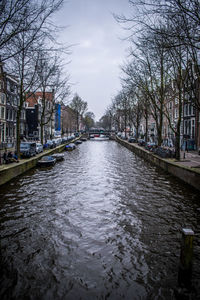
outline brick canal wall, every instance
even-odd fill
[[[190,185],[198,190],[200,190],[200,171],[196,170],[193,168],[187,167],[182,165],[178,165],[177,163],[172,161],[172,160],[160,158],[160,157],[137,145],[138,144],[134,144],[128,143],[128,142],[117,137],[116,136],[116,141],[127,148],[133,152],[137,155],[152,163],[157,166],[161,168],[167,172],[180,179],[184,182]]]
[[[50,155],[54,153],[61,152],[64,150],[66,144],[63,144],[53,149],[47,150],[46,150],[42,153],[41,153],[34,157],[27,159],[23,159],[18,163],[13,163],[6,165],[0,166],[0,185],[2,185],[6,183],[12,179],[24,173],[32,168],[36,167],[37,163],[37,162],[42,156],[46,155]]]

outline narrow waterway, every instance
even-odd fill
[[[53,168],[41,169],[37,168],[1,187],[0,192],[1,273],[1,284],[0,299],[67,299],[71,300],[82,299],[174,299],[174,289],[177,285],[178,268],[180,252],[181,227],[193,228],[195,234],[193,275],[192,282],[194,295],[198,294],[200,275],[200,199],[199,194],[189,187],[139,158],[127,149],[113,141],[87,141],[78,146],[73,152],[65,152],[65,161],[57,163]]]

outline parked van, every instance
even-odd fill
[[[36,143],[34,142],[21,142],[20,145],[20,156],[23,157],[29,158],[36,155]]]
[[[41,143],[37,142],[36,145],[36,153],[39,154],[39,153],[43,152],[43,145]]]

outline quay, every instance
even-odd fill
[[[78,139],[80,138],[78,138],[71,141],[67,143],[63,144],[62,144],[52,149],[45,150],[41,153],[36,155],[35,157],[24,159],[20,159],[18,163],[14,162],[10,164],[6,164],[0,165],[0,186],[6,183],[16,177],[35,167],[36,167],[38,160],[42,157],[46,155],[50,155],[55,153],[64,151],[65,146],[70,143],[72,143]]]
[[[179,161],[169,158],[162,158],[140,146],[134,143],[131,143],[116,136],[116,141],[127,148],[133,152],[137,155],[159,167],[174,176],[198,190],[200,190],[200,157],[198,154],[194,155],[194,154],[187,153],[185,160],[184,158]]]

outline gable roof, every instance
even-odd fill
[[[43,92],[34,92],[36,93],[27,94],[26,98],[26,102],[27,102],[29,107],[34,107],[37,103],[38,105],[38,100],[43,98]],[[51,92],[45,92],[45,100],[52,102],[53,102],[53,93]]]

